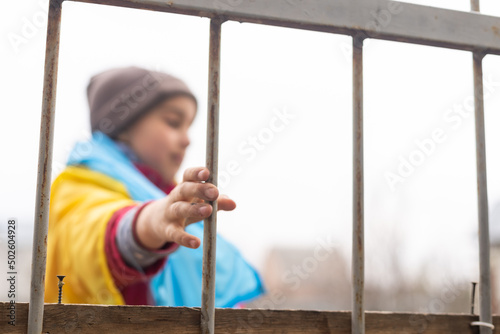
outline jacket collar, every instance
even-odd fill
[[[174,183],[168,183],[163,180],[161,176],[157,171],[145,164],[141,162],[137,161],[133,161],[134,166],[145,176],[156,186],[161,190],[167,194],[168,194],[174,189],[176,185],[175,180]]]
[[[114,140],[117,146],[131,161],[138,170],[151,181],[154,185],[167,194],[169,194],[173,189],[177,185],[175,181],[172,183],[168,183],[164,181],[159,173],[155,170],[144,163],[139,158],[131,148],[130,146],[123,142],[118,140]]]

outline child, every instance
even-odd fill
[[[210,171],[203,167],[188,168],[184,173],[182,182],[177,184],[175,177],[190,142],[187,133],[197,113],[197,100],[183,81],[168,74],[134,67],[109,70],[92,77],[87,89],[93,135],[89,141],[77,143],[70,154],[67,167],[52,184],[50,208],[45,302],[57,302],[57,275],[66,275],[63,297],[65,303],[189,306],[201,306],[202,247],[203,219],[211,215],[213,207],[204,201],[217,200],[219,210],[230,211],[235,209],[237,203],[220,193],[214,184],[202,182],[208,179]],[[217,236],[216,307],[231,307],[261,294],[264,290],[259,276],[234,247],[221,237]]]

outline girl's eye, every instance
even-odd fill
[[[166,120],[167,124],[172,127],[175,128],[179,128],[181,126],[181,122],[170,120]]]

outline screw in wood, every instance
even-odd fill
[[[58,297],[58,304],[61,304],[62,298],[62,288],[64,284],[63,279],[66,277],[62,275],[59,275],[57,276],[59,280],[58,285],[59,290]]]
[[[475,292],[477,283],[476,282],[472,282],[472,286],[471,299],[471,314],[474,314],[475,298]]]

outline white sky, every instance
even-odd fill
[[[261,269],[266,251],[275,246],[315,247],[319,238],[331,237],[350,258],[351,237],[352,161],[352,115],[350,37],[236,22],[225,22],[222,33],[221,103],[219,164],[221,173],[228,170],[227,162],[238,161],[241,173],[232,176],[222,191],[237,201],[236,211],[218,214],[219,231],[236,244],[251,262]],[[470,53],[401,43],[367,40],[364,48],[365,162],[365,204],[367,283],[381,283],[392,252],[399,253],[410,279],[423,264],[439,270],[435,277],[449,273],[470,280],[478,280],[474,127],[472,112],[459,119],[457,114],[446,114],[456,105],[467,106],[472,96],[472,66]],[[89,78],[94,74],[109,67],[135,65],[167,71],[185,80],[199,98],[200,110],[191,131],[191,147],[178,175],[179,180],[185,168],[205,165],[208,52],[208,19],[147,11],[65,2],[63,12],[57,98],[54,161],[55,172],[60,171],[74,142],[89,136],[88,108],[85,91]],[[21,246],[30,249],[34,211],[38,146],[46,31],[45,1],[4,1],[0,5],[0,61],[2,111],[0,115],[0,222],[14,216],[19,219]],[[488,55],[484,61],[484,73],[490,92],[485,102],[490,209],[500,200],[500,114],[500,58]],[[437,128],[443,139],[412,173],[392,190],[386,179],[386,172],[396,173],[402,157],[407,159],[419,149],[415,141],[430,139]],[[276,110],[287,111],[295,117],[251,158],[237,149],[252,136],[264,135]],[[411,1],[412,2],[461,10],[469,10],[469,0]],[[14,34],[22,35],[27,21],[35,25],[24,43],[15,48],[8,39]],[[482,0],[483,13],[500,16],[500,2],[492,0]],[[6,224],[0,232],[2,244],[5,240]],[[0,259],[6,257],[2,249]]]

